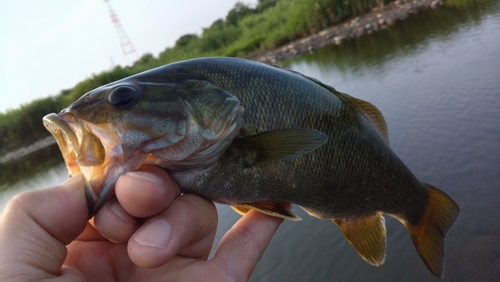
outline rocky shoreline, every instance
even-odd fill
[[[52,136],[48,136],[44,138],[43,138],[28,146],[20,148],[11,152],[7,153],[4,155],[0,156],[0,164],[9,162],[19,158],[23,157],[36,151],[51,145],[56,144],[56,139]]]
[[[311,53],[315,50],[325,46],[333,44],[338,45],[343,41],[348,39],[362,36],[386,28],[391,25],[396,21],[405,19],[411,14],[415,14],[421,9],[435,9],[443,4],[445,0],[397,0],[383,7],[376,7],[364,14],[347,20],[313,35],[294,41],[274,50],[261,53],[252,56],[248,59],[270,64],[275,64],[283,60],[296,57],[303,53]]]

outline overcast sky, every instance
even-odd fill
[[[125,65],[133,61],[130,55],[126,58],[122,53],[117,33],[110,18],[107,6],[102,0],[84,0],[74,1],[50,0],[38,1],[0,0],[0,112],[16,108],[37,98],[58,94],[60,90],[72,88],[75,84],[95,73],[110,69],[113,64]],[[238,0],[121,0],[110,0],[111,5],[121,24],[134,46],[139,57],[145,53],[151,53],[156,56],[167,47],[171,47],[180,36],[189,33],[201,34],[202,28],[210,26],[216,19],[223,18]],[[245,4],[254,5],[258,0],[243,0]]]

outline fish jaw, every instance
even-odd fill
[[[114,187],[119,176],[127,172],[138,168],[143,162],[147,155],[139,152],[124,155],[118,137],[114,132],[112,125],[107,123],[97,125],[86,122],[77,118],[74,113],[68,111],[64,111],[58,114],[51,113],[43,118],[43,124],[47,129],[55,138],[65,161],[70,178],[80,173],[84,181],[85,194],[87,198],[89,214],[91,216],[95,214],[114,194]]]
[[[69,177],[73,176],[80,173],[80,168],[77,163],[76,158],[76,152],[75,148],[79,148],[79,142],[77,136],[69,124],[75,120],[73,116],[69,115],[65,115],[64,119],[57,114],[53,113],[46,115],[43,119],[43,123],[46,128],[55,138],[64,159],[66,165],[68,169]]]

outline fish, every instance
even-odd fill
[[[82,175],[91,218],[114,194],[114,186],[119,176],[147,164],[163,167],[177,181],[183,193],[195,194],[215,202],[230,205],[242,215],[252,208],[263,213],[292,220],[301,220],[292,209],[292,204],[298,205],[313,217],[330,220],[336,224],[361,257],[372,265],[379,266],[384,262],[386,243],[385,214],[396,218],[406,227],[421,258],[432,274],[438,277],[443,277],[445,235],[459,215],[459,207],[447,194],[431,185],[418,180],[390,148],[387,125],[380,111],[370,103],[341,92],[315,79],[285,68],[237,58],[212,57],[192,59],[169,64],[134,75],[89,91],[58,114],[50,113],[43,118],[44,125],[55,138],[65,161],[70,176]]]

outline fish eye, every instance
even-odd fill
[[[108,100],[111,105],[117,109],[126,109],[136,104],[139,99],[139,92],[135,88],[128,86],[121,86],[112,90],[108,97]]]

